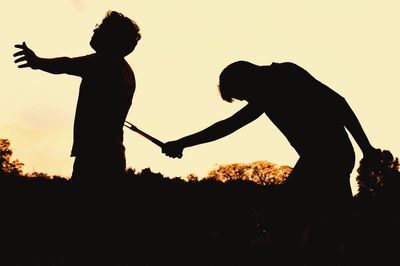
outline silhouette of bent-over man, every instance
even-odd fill
[[[117,11],[108,11],[105,17],[100,25],[96,24],[90,43],[95,53],[79,57],[39,58],[25,43],[14,46],[22,50],[14,54],[17,58],[14,63],[25,62],[17,67],[22,68],[30,67],[54,74],[66,74],[82,77],[81,81],[74,123],[74,138],[71,156],[75,157],[72,175],[72,181],[85,182],[92,180],[96,182],[108,178],[112,179],[123,175],[126,167],[125,150],[123,143],[123,125],[130,108],[136,85],[134,73],[124,57],[130,54],[135,48],[141,37],[139,28],[135,22]]]
[[[219,77],[219,88],[222,99],[231,103],[234,99],[248,101],[247,105],[230,117],[214,124],[198,132],[165,144],[162,152],[171,157],[179,157],[182,153],[184,148],[216,140],[232,133],[261,116],[265,113],[276,127],[281,131],[298,154],[299,158],[285,184],[288,190],[287,206],[292,206],[291,210],[303,216],[324,215],[325,212],[341,212],[352,197],[352,193],[349,179],[355,163],[355,156],[353,147],[346,130],[350,132],[361,149],[365,158],[374,158],[377,150],[371,145],[356,116],[344,98],[334,91],[316,79],[304,69],[293,63],[287,62],[261,66],[245,61],[237,61],[227,66],[221,73]]]

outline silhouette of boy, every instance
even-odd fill
[[[75,158],[72,176],[72,180],[80,182],[97,181],[110,178],[117,178],[123,175],[126,167],[125,154],[125,148],[123,144],[123,125],[132,101],[136,85],[134,73],[124,57],[130,54],[135,48],[141,37],[140,30],[136,23],[122,14],[115,11],[108,11],[101,24],[96,26],[89,44],[96,52],[85,56],[71,58],[67,57],[49,58],[39,58],[24,42],[14,46],[22,50],[14,54],[16,64],[25,60],[18,68],[26,68],[39,69],[54,74],[65,74],[78,76],[82,78],[76,110],[74,124],[74,138],[71,156]]]
[[[182,154],[184,148],[216,140],[232,133],[266,113],[269,118],[284,135],[298,154],[299,158],[285,184],[288,194],[285,200],[295,216],[309,217],[341,212],[352,197],[351,188],[349,178],[355,164],[355,154],[350,140],[347,134],[346,129],[350,132],[361,149],[365,158],[374,158],[377,150],[371,145],[356,116],[344,98],[316,79],[305,70],[297,65],[289,62],[260,66],[244,61],[237,61],[227,66],[221,73],[219,77],[219,91],[223,100],[231,103],[234,99],[248,101],[247,105],[230,117],[214,124],[198,132],[171,142],[167,142],[163,148],[163,153],[173,158],[178,157]]]

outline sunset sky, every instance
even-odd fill
[[[399,122],[400,76],[399,71],[400,49],[400,2],[396,0],[369,1],[365,0],[353,0],[321,1],[317,0],[287,1],[250,0],[246,1],[222,0],[187,1],[183,0],[153,1],[38,0],[34,1],[2,1],[0,55],[0,138],[9,138],[15,158],[24,163],[24,172],[45,172],[52,175],[70,176],[73,160],[69,155],[72,143],[72,128],[80,78],[66,75],[54,75],[29,69],[18,69],[13,62],[14,45],[25,41],[40,57],[77,56],[93,53],[89,43],[95,25],[101,22],[107,10],[115,10],[135,20],[140,27],[142,36],[135,51],[126,58],[136,74],[137,87],[127,120],[148,133],[163,141],[169,141],[197,131],[236,112],[245,102],[226,103],[219,96],[217,87],[219,73],[228,64],[237,60],[245,60],[261,65],[289,61],[296,63],[310,72],[313,76],[345,97],[357,115],[372,144],[378,148],[390,150],[396,157],[400,155],[400,127]],[[149,166],[154,171],[172,177],[194,173],[202,177],[217,164],[242,163],[265,160],[284,165],[294,166],[298,156],[284,137],[266,116],[262,117],[231,135],[218,141],[186,149],[181,160],[169,158],[163,155],[160,148],[134,132],[125,130],[127,166],[140,170]],[[353,193],[355,188],[354,176],[361,156],[359,147],[355,146],[357,160],[352,177]],[[282,107],[286,108],[284,99],[268,99],[268,101],[282,101]],[[102,128],[93,128],[93,134]],[[335,166],[327,164],[327,168]]]

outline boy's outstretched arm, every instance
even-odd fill
[[[28,68],[37,69],[48,72],[54,74],[63,74],[80,75],[82,64],[76,60],[68,57],[48,58],[43,58],[39,57],[24,43],[15,45],[15,48],[21,49],[12,56],[16,57],[15,63],[26,62],[17,66],[19,68]]]
[[[253,121],[257,118],[263,113],[263,109],[258,106],[254,104],[247,104],[247,105],[230,117],[226,119],[219,121],[203,130],[174,141],[168,142],[163,146],[162,152],[171,157],[175,158],[182,154],[184,148],[196,145],[213,141],[226,136],[232,133],[247,124]]]

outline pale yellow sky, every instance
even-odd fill
[[[314,0],[294,1],[276,1],[256,0],[240,1],[224,0],[186,1],[182,0],[152,1],[37,0],[33,1],[9,1],[1,4],[0,81],[1,100],[0,111],[0,138],[10,138],[15,157],[25,164],[24,172],[38,171],[65,176],[70,176],[73,159],[69,157],[72,140],[73,120],[80,78],[66,75],[53,75],[43,72],[17,68],[13,62],[14,44],[24,41],[41,57],[76,56],[92,53],[89,42],[95,24],[100,22],[108,9],[116,10],[135,20],[141,28],[142,38],[133,54],[126,58],[134,70],[137,78],[137,88],[128,120],[143,130],[163,141],[172,140],[194,132],[230,115],[241,108],[244,103],[236,102],[231,104],[221,101],[217,90],[218,74],[228,64],[237,60],[245,60],[262,65],[286,61],[294,62],[305,68],[319,80],[343,95],[352,106],[372,143],[378,148],[391,150],[396,157],[400,154],[400,128],[398,124],[400,83],[397,64],[400,60],[400,38],[398,34],[400,2],[395,0],[323,1]],[[293,166],[298,157],[284,137],[265,116],[220,141],[185,149],[182,160],[165,157],[157,146],[133,132],[125,131],[125,142],[128,166],[140,170],[146,167],[171,177],[196,173],[203,176],[217,164],[263,160]],[[360,157],[360,149],[355,146],[357,156],[356,171]],[[355,190],[354,171],[352,181]]]

